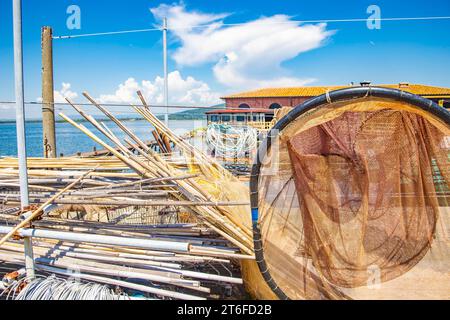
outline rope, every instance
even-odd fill
[[[332,102],[330,95],[330,91],[331,90],[327,89],[326,94],[326,99],[329,104],[333,103]]]
[[[257,146],[257,129],[250,127],[238,127],[221,124],[210,124],[207,129],[206,134],[206,140],[208,145],[214,152],[216,156],[223,157],[238,157],[255,150]]]

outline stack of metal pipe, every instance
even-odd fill
[[[11,271],[25,262],[23,238],[32,238],[36,272],[45,275],[55,274],[67,278],[75,276],[82,281],[99,283],[122,288],[131,297],[134,291],[154,299],[176,298],[181,299],[223,298],[233,290],[241,292],[242,281],[239,270],[239,260],[254,260],[250,226],[242,212],[248,212],[248,195],[244,186],[219,164],[180,139],[151,114],[142,97],[143,107],[133,107],[142,117],[150,122],[149,130],[157,129],[165,134],[185,157],[186,165],[171,161],[150,149],[116,117],[85,94],[88,99],[116,124],[128,136],[121,142],[104,123],[100,124],[95,119],[73,104],[74,109],[103,134],[112,145],[108,144],[81,124],[75,122],[65,115],[60,116],[112,152],[113,157],[90,158],[29,159],[30,207],[21,209],[16,159],[8,158],[0,159],[0,236],[6,235],[0,242],[0,267],[11,266]],[[13,280],[3,282],[6,291],[21,288],[17,283],[34,283],[15,272]],[[133,153],[126,145],[134,144]]]

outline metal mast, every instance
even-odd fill
[[[167,18],[163,18],[163,53],[164,75],[164,105],[166,106],[165,115],[164,120],[165,118],[165,125],[168,126],[169,124],[168,115],[169,117],[169,110],[168,105],[169,107],[168,94],[168,76],[167,55]]]
[[[16,117],[17,141],[18,155],[19,171],[20,189],[21,207],[23,208],[29,205],[28,181],[27,168],[26,141],[25,131],[24,92],[23,67],[22,38],[22,15],[21,0],[13,0],[13,15],[14,49],[14,61],[15,83]],[[34,277],[34,264],[32,243],[31,238],[24,238],[25,265],[28,277]]]

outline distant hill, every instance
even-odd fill
[[[215,110],[225,108],[225,104],[217,104],[219,105],[215,105],[208,108],[195,108],[179,112],[173,113],[169,115],[169,120],[198,120],[205,119],[205,114],[206,112]],[[164,119],[164,115],[159,115],[158,118],[160,119]]]
[[[205,114],[206,112],[225,108],[225,103],[219,104],[206,108],[194,108],[170,114],[169,115],[169,120],[199,120],[206,119]],[[122,121],[133,120],[138,120],[142,118],[138,115],[132,114],[128,114],[126,115],[122,115],[117,117]],[[106,122],[110,122],[111,120],[102,115],[95,115],[94,117],[98,121]],[[87,122],[84,118],[78,115],[75,115],[70,117],[76,122]],[[15,123],[15,119],[0,119],[0,124]],[[29,123],[41,123],[43,119],[27,119],[26,122]],[[67,122],[59,117],[55,118],[55,122],[60,123]],[[162,120],[164,119],[164,115],[160,114],[156,117]]]

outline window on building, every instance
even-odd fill
[[[241,105],[240,103],[239,108],[244,109],[250,109],[250,106],[248,104],[244,103],[242,104]]]
[[[236,118],[237,122],[244,122],[245,120],[245,116],[243,115],[237,115]]]
[[[211,115],[210,117],[210,121],[214,122],[218,122],[219,118],[218,120],[218,115]]]
[[[231,116],[229,115],[222,115],[221,118],[223,122],[230,122],[231,120]]]
[[[269,109],[277,109],[281,108],[281,105],[277,103],[272,103],[269,107]]]

